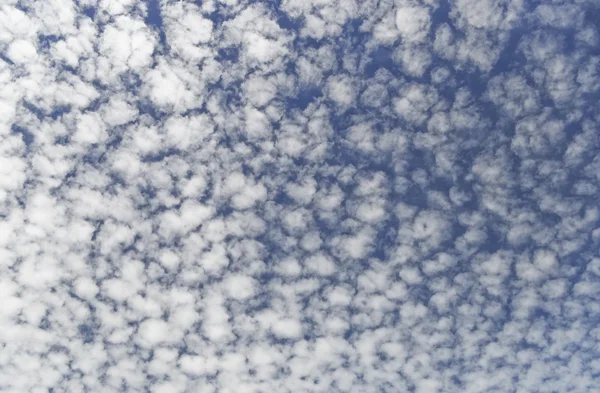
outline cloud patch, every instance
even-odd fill
[[[591,2],[460,1],[308,1],[256,2],[238,1],[170,2],[37,0],[4,3],[0,8],[0,388],[8,392],[118,392],[407,391],[416,393],[598,391],[598,329],[600,144],[597,137],[599,76],[597,10]]]

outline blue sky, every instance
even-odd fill
[[[600,106],[600,6],[593,0],[399,0],[395,1],[317,0],[252,1],[6,0],[0,6],[0,390],[8,392],[141,392],[145,393],[230,392],[586,393],[599,391],[600,197]]]

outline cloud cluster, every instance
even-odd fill
[[[0,388],[7,392],[398,392],[432,393],[589,392],[599,389],[600,243],[600,142],[598,138],[600,83],[600,11],[594,1],[404,0],[394,2],[339,0],[260,2],[229,0],[190,2],[119,0],[8,0],[0,6]]]

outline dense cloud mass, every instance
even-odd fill
[[[0,8],[0,391],[9,393],[111,392],[176,393],[342,392],[361,393],[586,393],[600,391],[600,5],[597,0],[286,0],[264,1],[236,0],[2,0]]]

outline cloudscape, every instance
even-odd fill
[[[405,393],[599,393],[600,389],[600,6],[597,0],[13,0],[0,1],[0,392],[15,393]]]

